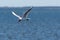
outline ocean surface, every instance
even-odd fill
[[[33,7],[31,11],[30,10],[28,17],[31,19],[28,21],[21,21],[19,24],[18,21],[19,19],[13,15],[12,15],[11,11],[13,11],[17,14],[21,16],[23,15],[25,11],[29,9],[31,7],[19,7],[21,8],[17,7],[13,8],[15,7],[0,7],[0,40],[60,40],[60,7]]]

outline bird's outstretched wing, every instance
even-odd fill
[[[26,11],[23,16],[23,18],[26,18],[27,17],[29,13],[27,12],[30,12],[32,8],[32,7]]]
[[[20,19],[22,19],[22,17],[21,17],[12,11],[12,14]]]

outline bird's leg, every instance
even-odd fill
[[[27,21],[31,20],[29,19],[31,18],[26,18]]]
[[[29,21],[29,19],[25,19],[28,21]]]

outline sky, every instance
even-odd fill
[[[37,7],[42,6],[60,6],[60,0],[0,0],[0,7],[19,7],[32,6],[39,6]]]

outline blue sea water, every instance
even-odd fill
[[[0,40],[60,40],[60,7],[33,7],[33,8],[30,12],[29,16],[27,16],[31,19],[28,21],[23,21],[19,23],[18,22],[19,19],[13,15],[12,15],[11,11],[13,11],[17,14],[21,16],[21,14],[22,16],[24,12],[30,8],[31,7],[19,7],[21,8],[17,7],[19,8],[10,7],[6,8],[8,7],[1,7],[0,10]]]

